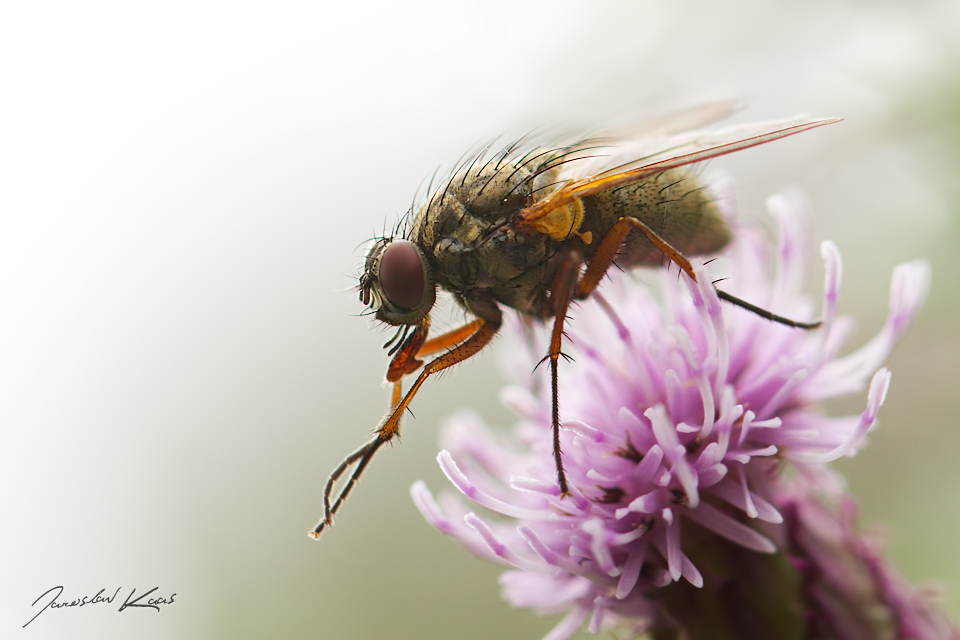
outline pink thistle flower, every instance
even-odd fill
[[[710,552],[751,559],[789,551],[780,488],[785,461],[806,469],[856,452],[874,424],[890,383],[890,372],[880,367],[916,314],[927,294],[930,269],[921,261],[901,265],[894,271],[888,319],[880,333],[853,353],[838,355],[853,327],[851,320],[837,314],[841,276],[840,252],[828,241],[820,247],[826,269],[821,330],[808,332],[776,324],[720,303],[704,264],[695,263],[699,282],[663,273],[661,302],[628,276],[617,275],[571,314],[565,349],[574,359],[560,369],[563,460],[573,496],[560,498],[551,450],[549,386],[528,373],[547,350],[548,330],[513,321],[512,334],[520,338],[508,361],[516,383],[503,391],[502,399],[522,417],[511,436],[490,431],[474,413],[459,414],[445,427],[439,464],[453,485],[484,512],[480,515],[455,495],[443,495],[439,505],[421,481],[411,488],[413,499],[429,522],[476,554],[511,568],[500,577],[504,597],[514,606],[565,616],[544,640],[568,639],[589,617],[589,631],[625,624],[639,631],[671,624],[663,606],[677,583],[707,591],[728,578],[712,564]],[[811,318],[817,311],[799,290],[805,278],[809,239],[804,203],[796,196],[778,195],[767,202],[781,229],[774,262],[760,232],[744,227],[725,256],[730,277],[723,285],[733,294],[790,318]],[[866,409],[860,416],[828,417],[821,409],[822,401],[866,389]]]

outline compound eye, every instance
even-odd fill
[[[396,307],[406,310],[412,310],[419,306],[423,298],[425,286],[424,267],[420,253],[413,243],[403,240],[399,240],[391,243],[386,247],[380,260],[379,271],[379,281],[382,292],[388,301]]]

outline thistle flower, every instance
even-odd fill
[[[544,640],[568,639],[589,618],[589,631],[624,625],[634,630],[691,629],[681,618],[689,606],[714,606],[696,613],[704,624],[717,624],[716,601],[734,593],[763,620],[729,626],[740,630],[765,629],[751,638],[801,625],[812,609],[802,604],[803,570],[817,564],[795,554],[797,513],[812,513],[807,494],[783,475],[790,465],[813,474],[823,463],[857,452],[874,424],[890,383],[890,372],[880,367],[923,303],[929,280],[926,262],[907,263],[894,270],[888,320],[878,335],[849,355],[838,355],[854,324],[837,313],[841,275],[840,253],[831,242],[820,247],[826,269],[821,330],[808,332],[779,325],[720,303],[705,265],[695,262],[698,284],[685,276],[662,276],[662,302],[628,275],[613,275],[600,292],[572,312],[565,349],[574,360],[560,369],[563,460],[573,495],[560,497],[551,448],[549,387],[528,373],[546,351],[547,331],[514,321],[511,333],[520,340],[509,361],[516,383],[502,391],[503,400],[522,417],[510,437],[490,431],[474,413],[458,414],[444,429],[440,466],[453,485],[485,512],[481,516],[456,496],[443,495],[439,505],[421,481],[411,488],[414,501],[430,523],[477,555],[511,567],[500,578],[504,596],[513,606],[566,615]],[[806,274],[809,237],[801,198],[779,194],[767,202],[781,229],[774,264],[759,231],[743,228],[726,255],[730,277],[724,284],[733,294],[789,317],[808,318],[816,311],[799,290]],[[860,416],[828,417],[821,409],[822,401],[866,389],[866,408]]]

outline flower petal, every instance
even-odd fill
[[[731,518],[709,504],[703,503],[695,510],[688,510],[683,514],[688,518],[708,529],[746,548],[763,553],[773,553],[777,550],[775,544],[764,536],[752,529]]]
[[[862,415],[854,433],[847,441],[830,451],[818,454],[801,451],[788,452],[789,457],[796,462],[811,463],[823,463],[832,461],[853,452],[863,439],[866,434],[874,424],[880,407],[884,402],[890,383],[890,372],[885,368],[881,368],[873,377],[868,394],[867,408]]]

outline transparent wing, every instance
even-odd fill
[[[581,198],[637,181],[664,170],[692,164],[759,145],[815,128],[839,122],[841,118],[812,119],[799,116],[790,120],[742,125],[715,131],[696,131],[678,134],[667,133],[655,140],[626,141],[618,145],[613,141],[599,136],[588,138],[564,148],[552,162],[557,171],[551,182],[538,189],[538,201],[521,211],[519,226],[541,219],[552,211]],[[693,113],[689,121],[696,121]]]
[[[675,143],[675,136],[689,133],[730,117],[742,108],[741,102],[730,100],[707,103],[665,113],[584,134],[582,130],[574,136],[560,136],[553,132],[546,131],[523,144],[524,151],[533,146],[537,146],[541,166],[558,167],[561,182],[547,186],[541,197],[556,191],[567,182],[592,176],[637,158],[649,155]]]
[[[743,108],[742,103],[734,100],[722,100],[653,115],[640,120],[633,119],[626,123],[600,130],[587,136],[587,140],[610,140],[618,143],[629,140],[641,140],[674,135],[702,128],[728,118]]]

